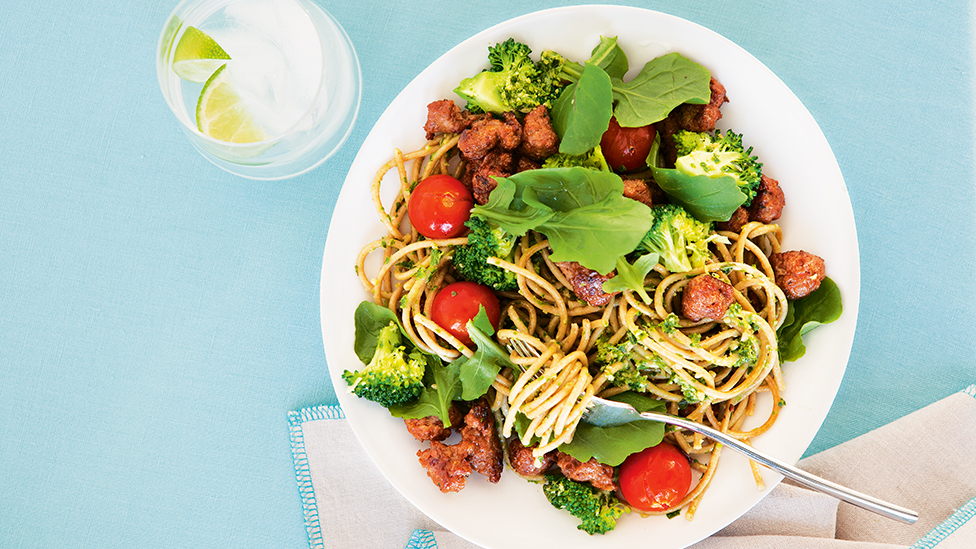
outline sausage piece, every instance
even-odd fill
[[[600,463],[594,458],[584,463],[563,452],[557,451],[556,456],[556,463],[565,477],[578,482],[589,482],[592,486],[604,490],[615,490],[617,486],[613,479],[614,470],[612,466]]]
[[[469,127],[473,121],[483,117],[483,115],[473,115],[466,111],[462,111],[451,99],[443,99],[428,104],[428,116],[424,128],[428,140],[433,138],[438,133],[459,133]]]
[[[513,437],[509,443],[509,460],[513,468],[520,476],[529,477],[533,477],[540,476],[551,468],[555,462],[555,451],[548,452],[537,459],[533,454],[533,448],[524,446],[518,437]]]
[[[461,133],[458,143],[458,147],[464,159],[469,161],[484,158],[493,149],[497,146],[504,150],[509,151],[516,149],[521,144],[522,136],[522,127],[513,113],[504,113],[504,120],[489,117],[477,119],[466,129]]]
[[[474,471],[481,473],[492,483],[497,483],[504,467],[503,449],[495,427],[494,417],[488,404],[483,398],[472,404],[469,412],[463,418],[464,426],[460,428],[461,441],[453,445],[448,445],[436,440],[432,440],[429,448],[417,452],[420,464],[426,469],[429,477],[442,492],[459,491],[464,488],[468,476]]]
[[[525,116],[523,121],[521,151],[524,155],[535,161],[541,161],[558,152],[559,138],[553,129],[549,115],[545,105],[539,105]]]
[[[776,180],[765,175],[762,175],[760,185],[757,190],[757,194],[748,208],[749,220],[768,224],[780,217],[785,204],[785,196],[783,191]]]
[[[493,177],[509,177],[518,166],[513,153],[496,148],[490,151],[482,158],[469,161],[466,167],[462,182],[472,190],[473,197],[478,204],[486,204],[490,194],[498,184]]]
[[[428,475],[441,492],[457,492],[464,488],[467,478],[472,472],[472,467],[468,459],[471,451],[471,443],[463,441],[455,445],[447,445],[437,441],[432,441],[429,449],[421,450],[417,452],[420,463],[427,471]]]
[[[682,298],[682,315],[695,322],[707,319],[712,320],[719,320],[723,318],[728,308],[734,302],[734,290],[731,285],[708,274],[701,274],[692,279],[684,288]]]
[[[464,418],[465,426],[461,429],[462,443],[470,443],[471,448],[468,460],[474,470],[487,477],[490,482],[495,483],[499,481],[504,466],[503,451],[495,426],[495,419],[490,407],[485,399],[480,399],[471,408]]]
[[[616,272],[604,275],[583,266],[577,262],[557,262],[556,265],[571,284],[576,295],[592,306],[603,306],[610,302],[614,294],[604,292],[602,288],[604,282],[614,276]]]
[[[449,427],[444,427],[442,420],[436,414],[422,418],[410,419],[404,419],[405,426],[414,438],[420,441],[441,441],[447,439],[453,430]],[[449,410],[449,417],[452,427],[459,427],[463,420],[463,415],[456,405],[452,404]]]
[[[749,222],[749,212],[740,205],[732,214],[729,220],[722,222],[716,222],[715,226],[717,230],[725,231],[729,231],[737,233],[741,231],[744,226]]]
[[[823,259],[813,254],[801,250],[772,254],[769,258],[774,272],[776,284],[783,290],[787,298],[793,300],[804,297],[818,288],[825,276],[825,264]]]
[[[635,200],[644,204],[649,207],[654,206],[654,195],[646,182],[638,179],[625,179],[623,182],[623,196]]]
[[[683,129],[696,132],[714,131],[717,122],[722,116],[720,109],[723,104],[729,101],[724,86],[713,76],[710,80],[710,101],[706,104],[683,104],[676,108],[674,115],[679,126]]]

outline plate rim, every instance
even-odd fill
[[[815,423],[800,450],[793,456],[777,456],[789,460],[799,458],[813,440],[827,416],[843,379],[852,346],[858,311],[860,288],[860,268],[856,227],[849,194],[838,164],[821,129],[809,112],[792,90],[758,59],[726,37],[699,24],[677,16],[650,9],[628,6],[610,6],[588,4],[550,8],[527,13],[496,24],[476,33],[450,48],[411,80],[386,107],[371,129],[354,159],[340,192],[329,228],[323,259],[320,287],[320,317],[327,363],[330,352],[326,331],[332,320],[327,317],[326,288],[329,272],[330,244],[341,229],[336,226],[341,216],[336,214],[361,159],[368,156],[366,148],[382,124],[408,91],[422,84],[425,78],[447,59],[472,43],[484,40],[507,28],[539,18],[555,15],[567,16],[596,9],[614,12],[615,16],[632,12],[696,28],[736,48],[739,56],[744,55],[768,73],[781,87],[778,93],[784,93],[800,107],[800,114],[817,134],[816,138],[826,147],[830,161],[826,167],[839,182],[845,198],[841,207],[854,237],[847,252],[855,275],[854,280],[848,280],[844,300],[844,322],[853,327],[844,339],[843,360],[830,391],[830,398],[825,411]],[[436,521],[443,516],[420,499],[398,478],[394,478],[381,466],[363,438],[363,425],[347,413],[351,426],[359,441],[384,475],[406,499]],[[754,507],[782,478],[771,473],[766,477],[767,485],[765,492],[750,505],[732,516],[723,526]],[[348,397],[342,386],[336,384],[337,374],[330,365],[329,371],[340,405],[355,401]],[[459,535],[477,543],[483,539],[464,528],[449,528]],[[686,540],[685,546],[711,535],[720,528],[716,528],[695,539]],[[597,545],[591,537],[586,546]],[[414,461],[405,455],[405,461]],[[448,502],[450,495],[444,495]]]

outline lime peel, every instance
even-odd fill
[[[207,81],[221,65],[225,64],[231,57],[212,37],[193,26],[188,26],[177,44],[173,59],[173,70],[179,77],[192,82],[202,83]]]
[[[217,140],[234,143],[251,143],[265,140],[269,137],[263,127],[255,121],[242,99],[235,89],[225,65],[219,67],[205,83],[197,103],[196,114],[197,125],[200,132]]]

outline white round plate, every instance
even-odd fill
[[[370,132],[354,162],[342,188],[328,234],[321,279],[321,319],[326,356],[337,397],[363,447],[385,476],[405,497],[435,521],[468,540],[489,548],[643,546],[651,540],[658,549],[684,547],[715,533],[758,503],[780,480],[779,475],[765,470],[766,491],[757,490],[746,460],[730,451],[724,452],[720,468],[693,521],[660,517],[643,518],[633,513],[621,517],[615,530],[603,536],[590,536],[576,529],[577,519],[550,506],[539,487],[507,471],[495,486],[474,473],[460,493],[442,494],[428,478],[415,453],[425,446],[411,438],[401,420],[391,417],[383,407],[350,395],[340,375],[344,369],[357,369],[360,364],[353,350],[353,310],[367,297],[353,269],[361,246],[385,234],[370,197],[370,185],[379,167],[392,157],[393,149],[414,150],[423,144],[427,103],[444,98],[460,100],[451,92],[460,80],[484,69],[488,46],[512,37],[529,45],[536,54],[549,48],[582,63],[602,36],[616,37],[628,56],[633,75],[648,60],[674,50],[705,66],[726,87],[729,98],[718,126],[740,132],[764,164],[764,173],[780,181],[787,201],[782,220],[785,249],[804,249],[825,258],[828,275],[839,285],[846,308],[841,319],[806,335],[807,356],[785,366],[787,404],[773,429],[754,440],[757,447],[790,463],[800,459],[826,416],[843,377],[854,335],[859,297],[858,248],[852,208],[840,169],[818,125],[794,94],[769,69],[737,45],[714,32],[680,18],[648,10],[614,6],[578,6],[535,12],[494,26],[457,45],[419,74],[393,101]]]

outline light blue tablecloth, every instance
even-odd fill
[[[158,89],[154,65],[155,41],[175,1],[26,2],[7,5],[0,20],[0,511],[0,547],[26,547],[305,547],[307,541],[290,449],[287,411],[336,402],[322,348],[318,306],[321,257],[338,189],[360,143],[388,103],[418,72],[455,44],[480,30],[514,16],[567,2],[518,0],[491,7],[469,0],[322,2],[347,30],[360,55],[365,85],[359,121],[345,147],[322,167],[304,176],[274,184],[236,178],[207,163],[180,132]],[[971,280],[976,267],[976,185],[974,177],[974,18],[972,2],[806,2],[797,0],[732,2],[625,2],[678,15],[720,32],[756,56],[785,81],[817,119],[835,153],[850,190],[860,239],[862,289],[858,329],[846,378],[827,420],[808,453],[831,447],[967,387],[976,376],[976,297]]]

